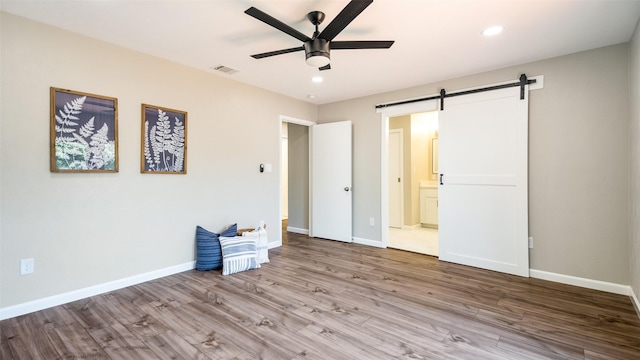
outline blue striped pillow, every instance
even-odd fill
[[[257,248],[255,239],[244,237],[220,237],[219,239],[221,246],[223,261],[223,275],[227,275],[248,270],[259,268],[260,266],[257,260]]]
[[[209,270],[220,269],[222,266],[222,257],[221,248],[219,240],[219,236],[235,236],[237,232],[237,224],[233,224],[221,234],[211,232],[198,225],[196,231],[197,254],[196,263],[196,270]]]

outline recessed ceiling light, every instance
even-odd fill
[[[310,95],[307,95],[307,98],[311,99],[315,99],[316,97],[316,96],[312,94],[308,94]]]
[[[313,82],[315,83],[319,83],[323,82],[323,78],[320,76],[314,76],[312,79]]]
[[[493,36],[498,34],[502,32],[503,31],[503,27],[498,25],[499,26],[492,26],[484,30],[482,33],[485,36]]]

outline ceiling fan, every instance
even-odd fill
[[[332,41],[335,37],[367,7],[371,4],[374,0],[352,0],[346,6],[321,32],[317,28],[323,21],[326,15],[320,11],[313,11],[307,14],[307,18],[316,27],[312,37],[308,37],[295,29],[254,7],[247,9],[245,13],[303,42],[303,46],[250,55],[254,58],[259,59],[304,50],[306,57],[306,64],[324,70],[330,69],[330,50],[359,49],[389,49],[395,41]]]

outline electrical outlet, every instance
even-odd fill
[[[370,217],[370,222],[369,220],[370,226],[374,226],[375,225],[375,221],[374,217]]]
[[[35,259],[32,258],[28,259],[22,259],[20,262],[20,274],[23,275],[32,274],[34,271],[34,260]]]
[[[528,246],[529,248],[533,248],[533,237],[528,237]]]

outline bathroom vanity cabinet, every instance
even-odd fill
[[[438,228],[438,190],[437,186],[433,185],[421,185],[420,190],[420,221],[422,226],[425,227]]]

